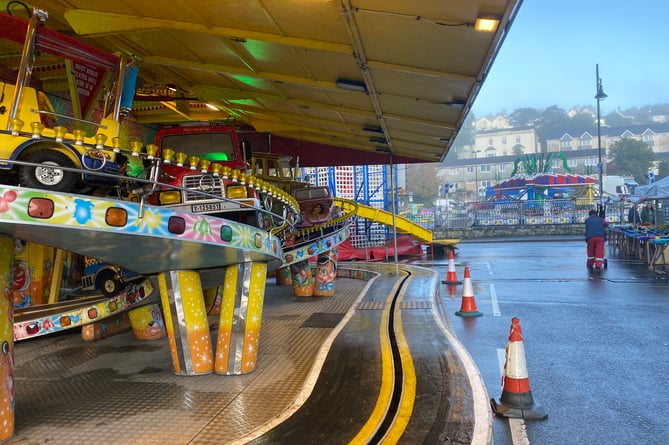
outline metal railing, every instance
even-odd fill
[[[443,208],[429,209],[423,209],[415,213],[401,213],[406,218],[428,229],[464,229],[472,227],[533,225],[546,224],[568,224],[583,223],[588,216],[589,211],[596,208],[597,204],[593,199],[551,199],[549,200],[493,202],[472,202]],[[626,223],[627,213],[632,204],[622,201],[610,201],[605,204],[607,222],[615,224]]]

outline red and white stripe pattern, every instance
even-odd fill
[[[499,400],[491,399],[493,411],[498,415],[511,418],[518,418],[542,420],[548,417],[542,407],[535,403],[531,392],[521,327],[519,318],[513,317],[511,324],[510,333],[506,350],[506,359],[504,367],[504,374],[502,383],[503,389],[502,394]]]
[[[455,267],[454,256],[452,249],[449,252],[449,259],[446,280],[442,281],[443,283],[450,284],[461,284],[463,281],[458,280],[456,271]]]
[[[476,317],[484,315],[479,311],[478,311],[475,299],[471,280],[469,267],[465,265],[464,274],[464,281],[462,299],[460,311],[455,312],[455,315],[465,317]]]

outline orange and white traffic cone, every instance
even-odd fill
[[[544,420],[549,416],[542,407],[534,401],[530,388],[525,356],[520,320],[514,316],[511,325],[509,339],[507,345],[503,381],[503,391],[499,400],[491,399],[493,412],[498,415],[509,418],[518,418],[536,420]]]
[[[452,284],[461,284],[463,281],[458,280],[456,272],[454,258],[453,250],[449,250],[449,260],[448,265],[447,276],[445,280],[442,280],[442,283],[454,285]]]
[[[455,312],[455,315],[465,317],[477,317],[483,315],[477,308],[473,291],[473,287],[471,281],[469,267],[465,265],[464,274],[464,281],[462,298],[461,307],[459,311]]]

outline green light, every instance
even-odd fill
[[[205,159],[213,162],[214,161],[228,161],[229,159],[228,154],[226,153],[218,152],[215,152],[211,153],[202,154],[200,159]]]
[[[251,99],[235,99],[233,100],[228,100],[227,102],[235,104],[240,105],[257,106],[257,102],[255,100]]]
[[[270,60],[271,52],[270,45],[266,42],[261,41],[257,40],[246,40],[244,43],[244,47],[253,58],[257,60],[266,62]]]
[[[231,75],[231,77],[238,81],[251,87],[260,89],[264,89],[268,88],[267,81],[263,79],[260,79],[255,77],[240,75]]]

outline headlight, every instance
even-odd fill
[[[229,186],[226,190],[227,197],[231,199],[237,199],[246,198],[247,196],[247,190],[246,186]]]
[[[165,205],[181,203],[181,191],[166,191],[159,194],[159,201],[161,205]]]

